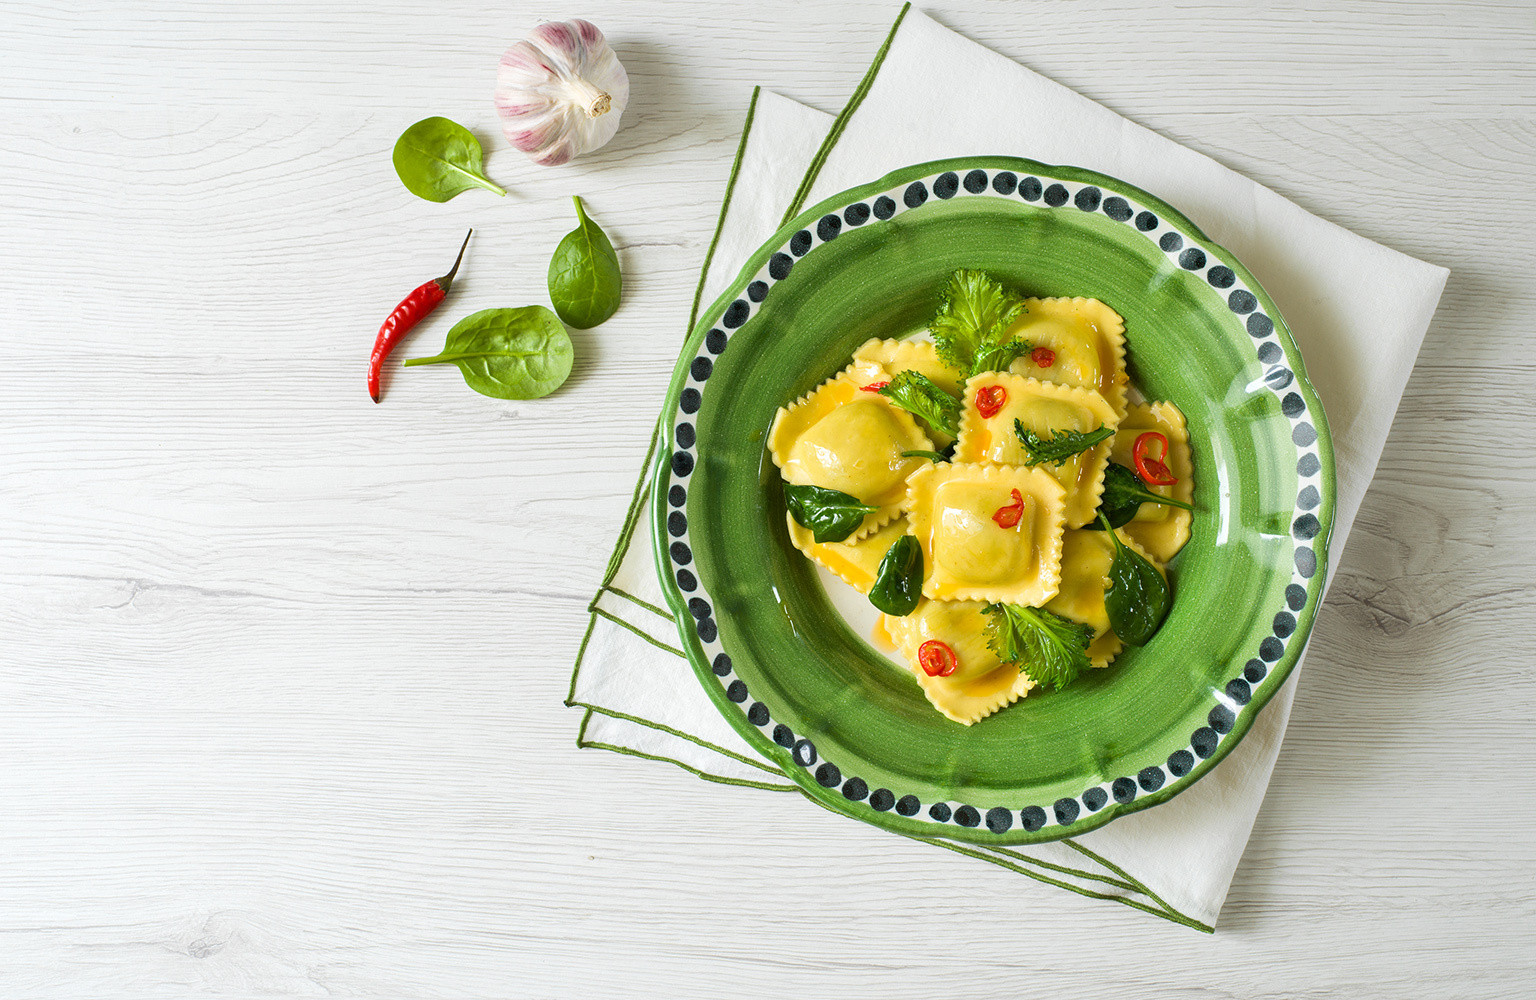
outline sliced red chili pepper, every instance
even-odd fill
[[[375,404],[380,401],[380,378],[383,363],[404,335],[443,301],[459,268],[472,231],[467,234],[452,268],[445,276],[431,280],[419,286],[400,302],[381,325],[371,354],[367,377],[369,393]]]
[[[958,669],[958,658],[951,647],[939,640],[929,640],[920,645],[918,652],[919,665],[929,677],[952,675]]]
[[[1173,485],[1178,481],[1164,461],[1168,455],[1169,444],[1166,436],[1158,432],[1147,432],[1138,436],[1133,443],[1132,454],[1137,473],[1148,485],[1163,486]],[[1155,457],[1147,453],[1154,444],[1160,444],[1160,454]]]
[[[869,392],[873,393],[878,392],[889,385],[889,381],[882,381],[869,384],[861,387],[861,391]]]
[[[976,391],[975,404],[980,415],[984,418],[990,418],[996,415],[1007,402],[1007,392],[1001,385],[983,386]]]
[[[1044,368],[1048,368],[1053,366],[1056,359],[1055,352],[1049,348],[1043,347],[1038,347],[1031,351],[1030,358],[1033,363],[1038,366]]]
[[[1022,518],[1024,507],[1023,497],[1018,489],[1013,489],[1011,493],[1012,503],[1006,506],[1001,507],[993,514],[993,519],[1000,528],[1008,529],[1016,526]]]

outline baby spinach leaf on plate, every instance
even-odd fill
[[[1192,504],[1158,494],[1146,488],[1142,481],[1132,469],[1111,462],[1106,469],[1099,513],[1103,514],[1110,529],[1121,527],[1130,522],[1136,515],[1142,503],[1154,503],[1193,511]],[[1091,530],[1102,530],[1101,522],[1096,521],[1084,526]]]
[[[393,163],[399,177],[410,192],[432,202],[444,202],[473,187],[481,187],[503,197],[508,192],[484,176],[482,163],[483,151],[480,143],[467,129],[447,118],[431,117],[413,124],[399,137],[393,151]]]
[[[797,523],[812,531],[814,540],[819,543],[843,541],[858,528],[867,514],[875,512],[877,507],[862,504],[857,498],[843,492],[812,485],[785,484],[784,493],[787,507]]]
[[[1150,640],[1166,618],[1170,601],[1169,585],[1152,563],[1124,544],[1100,513],[1100,522],[1113,542],[1115,550],[1109,572],[1110,588],[1105,594],[1105,605],[1111,627],[1126,645],[1143,646]]]
[[[1113,436],[1114,429],[1102,426],[1088,433],[1064,429],[1055,432],[1050,438],[1042,438],[1034,430],[1025,428],[1021,420],[1015,419],[1014,424],[1016,434],[1027,455],[1026,464],[1031,467],[1048,462],[1058,467],[1074,456]]]
[[[1086,651],[1093,638],[1093,629],[1088,625],[1075,622],[1042,608],[993,603],[983,610],[989,615],[988,644],[1001,660],[1015,664],[1039,685],[1050,684],[1059,691],[1091,666]]]
[[[531,399],[546,396],[566,381],[573,364],[573,347],[568,333],[551,310],[538,305],[481,310],[462,319],[449,331],[443,352],[436,356],[406,360],[404,367],[450,363],[457,365],[469,387],[485,395],[503,399]]]
[[[882,558],[869,594],[870,603],[879,610],[892,616],[903,617],[912,613],[922,596],[923,574],[923,556],[917,538],[911,535],[903,535],[894,542]]]
[[[561,319],[570,326],[579,329],[588,329],[605,321],[617,311],[621,300],[622,282],[618,258],[610,240],[600,227],[589,219],[579,196],[573,196],[578,218],[578,226],[565,236],[558,245],[549,265],[548,284],[550,299]]]
[[[878,392],[897,406],[925,420],[929,425],[953,438],[958,436],[958,428],[962,407],[961,400],[918,371],[908,369],[899,372]]]

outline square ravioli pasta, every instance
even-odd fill
[[[1119,314],[1098,299],[1080,298],[1031,298],[1024,300],[1028,312],[1009,331],[1009,335],[1029,342],[1036,350],[1017,358],[1011,365],[1011,372],[1024,376],[1099,392],[1121,418],[1126,414],[1128,377],[1126,373],[1124,322]],[[1041,347],[1050,353],[1051,364],[1044,365],[1039,362]]]
[[[1003,662],[988,645],[986,603],[977,601],[924,601],[906,618],[882,617],[883,627],[906,660],[929,702],[947,718],[968,726],[1018,700],[1036,685],[1016,664]],[[949,676],[930,676],[920,665],[920,648],[927,642],[942,642],[954,656],[956,668]]]
[[[1161,486],[1142,483],[1149,491],[1187,503],[1193,500],[1193,473],[1187,428],[1184,416],[1172,402],[1156,402],[1131,406],[1111,443],[1111,458],[1115,463],[1134,470],[1134,447],[1136,439],[1148,432],[1163,434],[1168,443],[1164,462],[1176,480],[1173,484]],[[1122,528],[1125,536],[1133,540],[1156,562],[1167,563],[1179,552],[1190,537],[1192,513],[1181,508],[1151,503],[1142,503],[1134,519]]]
[[[912,370],[924,375],[945,391],[958,396],[962,381],[960,374],[940,360],[933,342],[921,340],[900,340],[872,338],[855,350],[853,357],[855,364],[864,363],[877,366],[886,373],[884,378],[889,379],[906,370]],[[947,446],[954,438],[924,421],[920,424],[939,447]]]
[[[990,372],[976,375],[967,381],[964,391],[960,433],[954,456],[956,462],[988,462],[1017,466],[1027,465],[1028,456],[1016,433],[1015,420],[1045,439],[1062,430],[1089,432],[1102,427],[1117,428],[1120,418],[1108,402],[1095,391],[1042,381],[1018,375]],[[1109,462],[1110,443],[1107,439],[1058,465],[1048,462],[1037,465],[1063,486],[1065,522],[1068,527],[1080,527],[1093,520],[1102,493],[1104,472]]]
[[[1062,485],[1042,470],[990,464],[931,464],[913,474],[908,483],[907,508],[911,532],[919,542],[927,575],[921,591],[927,598],[941,600],[973,600],[1039,606],[1056,594],[1060,573],[1064,510]]]
[[[903,456],[903,451],[932,450],[933,445],[911,414],[895,406],[877,392],[866,391],[866,385],[886,378],[877,366],[858,361],[790,405],[779,409],[767,439],[770,453],[785,481],[797,485],[811,485],[839,491],[875,508],[846,541],[856,541],[871,534],[900,515],[905,498],[907,477],[929,459]]]

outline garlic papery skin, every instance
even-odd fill
[[[629,96],[628,76],[600,30],[586,20],[541,23],[502,56],[498,72],[495,101],[508,141],[540,165],[558,165],[605,145],[616,133]]]

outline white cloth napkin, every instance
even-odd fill
[[[1150,191],[1175,206],[1252,270],[1276,302],[1296,338],[1331,425],[1336,458],[1338,501],[1329,568],[1337,564],[1448,273],[1345,231],[1192,150],[1157,135],[938,24],[917,10],[906,10],[858,96],[837,120],[767,92],[755,99],[712,259],[703,278],[704,303],[723,291],[750,253],[776,229],[799,188],[806,187],[796,210],[909,163],[973,154],[1008,154],[1102,171]],[[1130,815],[1064,844],[1045,845],[987,859],[1021,871],[1020,856],[1069,888],[1112,896],[1207,930],[1214,924],[1262,800],[1286,728],[1300,665],[1242,742],[1211,774],[1165,805]],[[794,788],[790,781],[753,751],[718,714],[677,649],[676,631],[655,577],[647,518],[642,515],[615,571],[594,602],[594,618],[573,679],[571,703],[585,708],[582,743],[671,761],[716,780]],[[808,187],[801,184],[831,128],[836,136]]]

